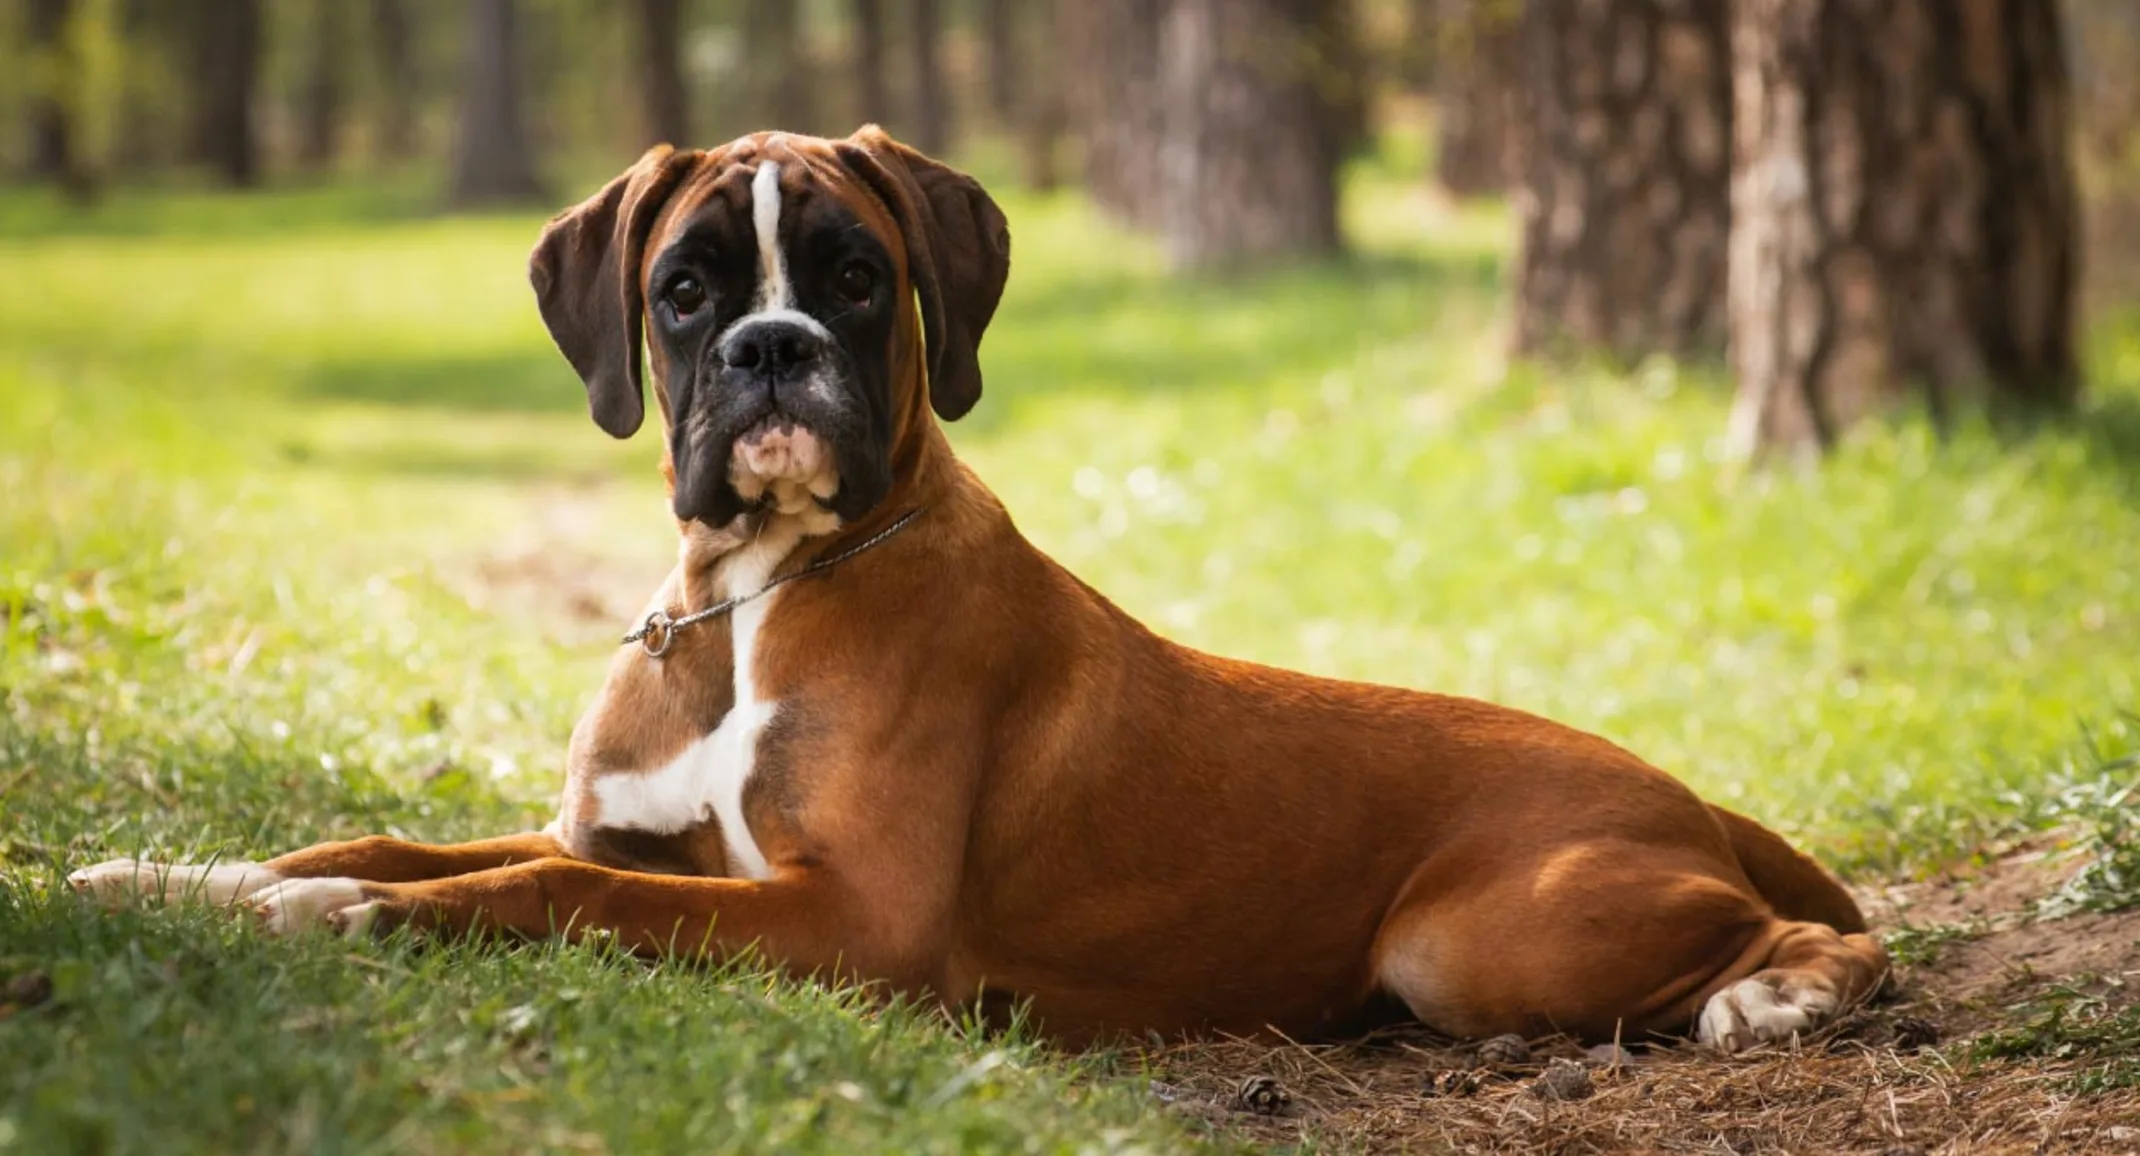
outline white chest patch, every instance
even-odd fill
[[[780,594],[776,592],[738,607],[731,615],[735,704],[714,731],[690,745],[668,765],[644,773],[605,775],[594,782],[598,824],[675,835],[713,818],[718,820],[733,875],[760,881],[771,876],[768,864],[750,829],[743,808],[744,791],[753,770],[758,737],[777,712],[777,703],[759,699],[754,683],[755,646],[761,627]],[[792,534],[777,534],[742,547],[721,565],[727,597],[759,590],[796,542]]]

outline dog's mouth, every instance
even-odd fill
[[[780,513],[795,514],[814,508],[827,509],[839,490],[840,478],[836,458],[829,443],[806,423],[777,410],[759,420],[734,439],[729,457],[731,486],[746,503]]]

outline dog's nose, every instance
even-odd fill
[[[719,353],[725,365],[771,377],[804,366],[820,357],[825,349],[821,332],[796,321],[778,318],[745,320],[724,336]]]

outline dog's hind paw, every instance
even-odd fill
[[[1800,1034],[1808,1033],[1834,1017],[1838,1004],[1835,993],[1823,983],[1800,976],[1759,975],[1731,984],[1711,997],[1701,1012],[1697,1029],[1697,1040],[1726,1052],[1738,1052],[1766,1044],[1787,1042]]]

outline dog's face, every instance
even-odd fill
[[[674,474],[673,506],[678,520],[720,527],[745,511],[826,509],[851,522],[881,502],[894,485],[900,439],[917,436],[931,408],[946,421],[964,415],[982,391],[976,351],[1008,274],[1008,235],[1001,212],[976,182],[867,128],[844,142],[762,133],[711,151],[653,150],[594,197],[551,221],[531,258],[531,276],[545,323],[586,384],[595,421],[614,436],[628,437],[644,420],[639,347],[650,350]]]

